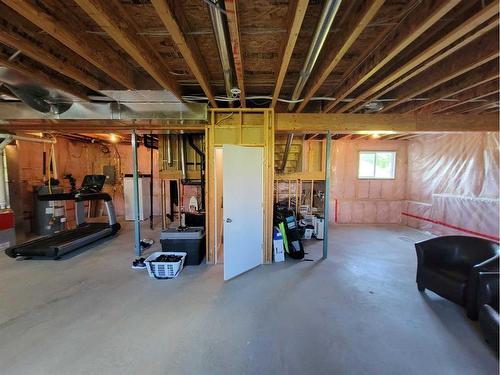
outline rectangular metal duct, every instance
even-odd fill
[[[123,104],[114,102],[107,103],[76,102],[65,112],[60,114],[46,113],[42,113],[35,110],[21,102],[0,102],[0,120],[18,120],[41,119],[82,120],[143,120],[154,119],[207,121],[208,117],[207,110],[207,104],[193,103],[168,103],[164,102],[144,103],[139,102]]]

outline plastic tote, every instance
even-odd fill
[[[157,279],[169,279],[176,278],[183,269],[185,259],[187,254],[184,252],[154,252],[146,258],[145,262],[150,277],[153,277]],[[177,255],[182,257],[180,261],[176,262],[158,262],[154,261],[161,255]]]

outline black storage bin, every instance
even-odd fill
[[[161,232],[160,240],[163,251],[178,252],[185,252],[187,253],[184,265],[199,265],[205,257],[206,250],[205,241],[205,232],[203,227],[190,227],[183,230],[179,230],[176,228],[169,228]]]

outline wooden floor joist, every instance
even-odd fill
[[[360,66],[344,84],[334,93],[336,100],[327,105],[323,112],[329,112],[333,109],[345,98],[385,66],[401,52],[437,22],[460,2],[460,0],[444,0],[436,2],[425,2],[415,11],[405,18],[401,24],[392,32],[390,37],[386,39],[383,45],[371,54],[369,61]],[[422,9],[425,5],[426,9]]]
[[[498,4],[492,3],[452,31],[393,72],[386,76],[379,82],[364,92],[359,94],[355,99],[338,110],[338,112],[345,112],[361,103],[366,99],[374,100],[380,97],[404,83],[437,63],[469,43],[471,43],[481,36],[497,27],[499,22],[496,17],[486,25],[455,45],[453,44],[482,24],[498,14]],[[354,111],[360,110],[363,105],[357,107]],[[454,47],[449,48],[450,44]],[[425,62],[421,67],[419,65]]]
[[[62,91],[85,101],[87,101],[88,97],[86,91],[79,89],[79,87],[65,82],[38,68],[18,59],[8,59],[0,56],[0,66],[11,68],[30,78],[34,81]]]
[[[288,19],[290,19],[287,36],[283,44],[280,63],[271,101],[270,107],[274,108],[279,97],[292,55],[301,27],[308,6],[309,0],[297,0],[291,3],[291,6]]]
[[[398,92],[393,95],[399,99],[382,109],[381,112],[387,112],[415,97],[447,82],[479,67],[493,60],[497,59],[500,55],[498,48],[497,29],[482,37],[475,46],[474,51],[469,48],[465,47],[461,49],[432,67],[424,72],[424,74],[416,78],[421,78],[411,80],[408,85]]]
[[[430,106],[434,105],[441,100],[449,98],[484,84],[498,79],[499,75],[499,68],[497,63],[493,61],[452,81],[433,90],[428,96],[429,100],[420,104],[415,105],[411,108],[407,110],[409,112],[421,111]]]
[[[439,106],[432,107],[431,113],[445,113],[450,111],[459,112],[461,106],[473,101],[480,100],[484,98],[499,92],[499,83],[499,80],[490,81],[484,84],[466,91],[452,98],[457,100],[453,103],[448,102],[440,103],[439,102]]]
[[[85,37],[80,37],[85,29],[85,27],[80,20],[65,11],[58,20],[46,11],[27,0],[1,0],[1,1],[34,24],[53,37],[78,54],[128,89],[135,89],[132,67],[127,64],[118,53],[114,52],[101,37],[94,34],[85,34]]]
[[[145,38],[139,34],[139,29],[131,16],[127,14],[122,5],[118,0],[74,0],[109,36],[141,66],[165,89],[173,93],[177,98],[181,99],[181,91],[174,78],[169,72],[169,68],[159,54]]]
[[[173,11],[166,0],[152,0],[151,2],[157,13],[183,57],[209,101],[212,107],[216,109],[217,105],[214,96],[213,91],[209,82],[209,78],[206,66],[201,58],[200,53],[192,39],[187,37],[181,28],[180,22],[176,18]],[[181,23],[186,23],[185,21]]]
[[[241,105],[244,109],[246,107],[244,75],[244,67],[243,56],[240,37],[238,9],[237,4],[237,0],[225,0],[225,6],[227,14],[228,25],[232,48],[236,77],[240,94],[239,96]]]
[[[386,0],[371,0],[361,3],[361,8],[356,10],[357,17],[350,18],[347,26],[341,30],[340,34],[337,38],[334,46],[330,51],[327,58],[325,59],[328,63],[320,69],[320,71],[310,78],[311,85],[306,85],[304,99],[300,104],[296,111],[297,112],[303,111],[305,107],[313,96],[320,88],[349,50],[377,13]]]
[[[497,101],[493,102],[490,101],[486,102],[478,102],[470,108],[467,109],[463,111],[461,111],[461,113],[466,114],[477,114],[489,109],[494,108],[498,108],[498,103],[499,105],[498,99],[498,95],[495,95],[495,99],[497,99]]]
[[[101,90],[101,84],[98,80],[72,65],[66,61],[55,55],[33,42],[32,38],[26,37],[30,35],[30,31],[26,29],[21,24],[12,24],[10,20],[0,15],[0,42],[22,51],[22,54],[27,56],[52,69],[57,72],[70,78],[95,91]]]

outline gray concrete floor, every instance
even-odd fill
[[[130,269],[133,251],[131,226],[127,225],[121,235],[62,261],[17,261],[0,255],[0,374],[331,374],[498,374],[497,358],[485,344],[476,323],[469,321],[461,308],[429,292],[423,295],[417,292],[414,280],[416,264],[413,242],[427,237],[422,233],[402,226],[337,226],[330,230],[330,258],[321,262],[321,241],[312,241],[307,246],[312,262],[288,262],[259,267],[227,283],[222,282],[222,266],[186,267],[178,279],[165,281],[150,280],[145,272]],[[147,231],[143,234],[157,239],[159,233]]]

